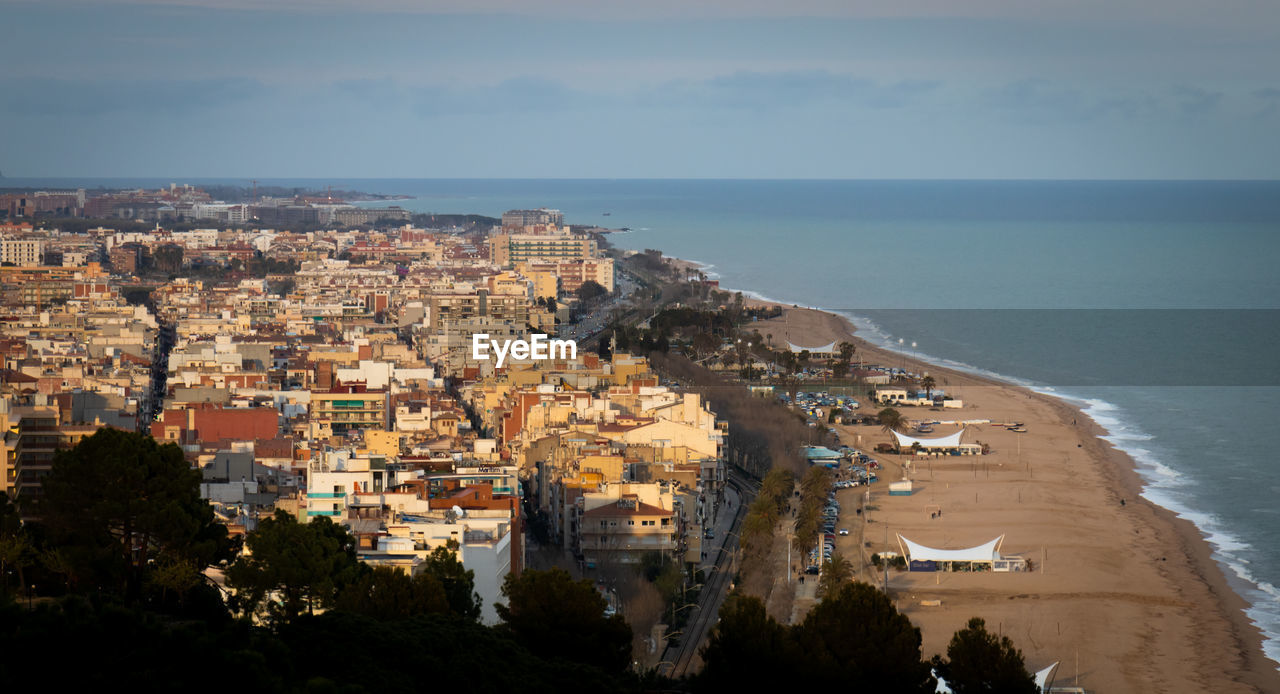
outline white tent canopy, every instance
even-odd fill
[[[931,548],[914,542],[898,534],[899,541],[904,544],[908,559],[912,561],[963,562],[974,562],[989,563],[999,556],[998,551],[1003,540],[1004,534],[979,546],[955,550]]]
[[[891,431],[897,440],[900,448],[909,448],[914,444],[918,443],[921,448],[926,449],[949,448],[955,448],[961,445],[960,438],[966,429],[961,430],[949,435],[943,437],[927,439],[909,436],[896,431]]]
[[[836,349],[836,341],[823,346],[811,347],[806,347],[797,345],[788,341],[788,346],[791,352],[798,354],[804,351],[808,351],[812,354],[828,354],[835,353]]]
[[[1041,692],[1047,692],[1051,675],[1059,663],[1055,661],[1053,664],[1037,672],[1034,677],[1037,686]]]

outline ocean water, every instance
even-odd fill
[[[1271,441],[1280,434],[1280,364],[1273,357],[1280,342],[1280,182],[568,180],[298,180],[262,184],[343,188],[412,196],[398,204],[418,212],[500,214],[508,208],[559,207],[569,222],[632,229],[609,239],[624,249],[658,248],[671,255],[697,261],[725,287],[774,300],[837,311],[851,317],[865,338],[945,364],[1001,377],[1071,401],[1107,430],[1109,439],[1134,457],[1146,484],[1144,496],[1194,522],[1204,533],[1233,585],[1251,604],[1248,614],[1266,633],[1265,652],[1280,663],[1280,454]],[[121,181],[4,180],[3,186],[114,186]],[[127,185],[159,186],[169,180],[132,180]]]

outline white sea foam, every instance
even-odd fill
[[[721,277],[720,273],[713,271],[716,266],[714,263],[707,263],[695,259],[685,258],[680,258],[680,259],[697,267],[699,271],[706,275],[710,279],[717,279]]]
[[[1280,589],[1250,572],[1247,556],[1255,551],[1254,547],[1226,529],[1218,516],[1194,508],[1193,480],[1161,462],[1150,449],[1136,444],[1155,439],[1127,422],[1120,407],[1104,400],[1057,393],[1048,393],[1081,407],[1082,411],[1107,432],[1102,438],[1130,456],[1144,482],[1143,497],[1195,525],[1212,548],[1214,559],[1227,568],[1227,579],[1249,604],[1245,615],[1263,632],[1263,654],[1280,666]]]
[[[890,334],[869,318],[851,313],[839,312],[855,326],[859,336],[881,348],[919,360],[967,373],[1015,385],[1032,388],[1040,387],[1034,382],[998,373],[960,361],[939,357],[922,351],[904,349]]]

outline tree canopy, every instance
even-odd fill
[[[289,622],[305,612],[310,614],[317,607],[326,608],[332,606],[340,589],[360,578],[362,571],[355,554],[355,540],[343,527],[335,524],[326,517],[319,517],[308,523],[300,523],[289,513],[277,510],[274,517],[261,521],[257,529],[245,539],[249,552],[240,556],[227,573],[228,584],[235,592],[235,605],[247,614],[258,614],[262,610],[275,623]]]
[[[767,614],[764,603],[757,597],[734,594],[727,599],[720,609],[719,619],[702,654],[705,665],[703,670],[694,680],[696,690],[715,692],[730,691],[794,691],[802,658],[791,630]]]
[[[906,692],[933,692],[934,686],[929,664],[921,658],[921,633],[904,614],[899,613],[886,594],[867,584],[857,582],[844,584],[837,593],[830,594],[812,609],[796,630],[796,638],[809,662],[808,671],[818,685],[837,686],[855,689]]]
[[[882,426],[883,430],[887,432],[899,430],[905,425],[905,419],[899,411],[893,408],[886,407],[877,413],[878,420]]]
[[[935,687],[929,663],[921,658],[921,634],[904,615],[899,613],[885,594],[865,583],[846,583],[828,595],[810,611],[801,624],[786,628],[764,613],[764,605],[758,598],[738,596],[726,602],[720,611],[720,620],[703,655],[706,667],[696,684],[712,692],[741,684],[763,684],[776,677],[790,689],[811,687],[861,691],[883,691],[933,693]]]
[[[438,579],[432,574],[424,573],[411,577],[406,573],[392,567],[381,566],[372,568],[337,594],[335,609],[354,614],[358,614],[385,621],[411,617],[422,614],[444,614],[450,611],[444,588]]]
[[[481,599],[474,589],[474,572],[465,568],[456,553],[457,545],[456,541],[450,540],[446,546],[436,547],[428,557],[421,571],[434,577],[442,586],[447,605],[451,611],[467,619],[474,621],[479,618],[481,610]]]
[[[215,522],[212,509],[199,495],[200,474],[187,463],[180,448],[173,443],[159,445],[151,436],[104,427],[72,448],[56,453],[51,470],[42,483],[43,494],[33,498],[36,521],[58,553],[57,565],[71,589],[93,588],[118,590],[131,599],[136,598],[155,567],[186,567],[180,571],[193,576],[229,552],[225,527]]]
[[[1007,636],[997,636],[986,631],[984,619],[975,617],[970,619],[965,629],[956,632],[948,645],[946,661],[938,656],[934,656],[934,668],[955,694],[967,694],[983,692],[999,692],[1011,694],[1036,694],[1038,690],[1033,675],[1027,671],[1022,654]]]
[[[583,302],[590,302],[609,293],[608,290],[600,284],[592,280],[587,280],[581,285],[577,291],[578,298]]]
[[[831,595],[835,595],[848,583],[853,579],[853,571],[851,563],[838,552],[833,552],[829,559],[823,565],[817,593],[819,598]]]
[[[598,667],[610,672],[623,672],[630,664],[632,632],[622,615],[605,616],[607,601],[588,580],[574,581],[566,570],[554,568],[545,571],[527,570],[518,576],[507,575],[501,591],[509,603],[495,606],[506,628],[517,641],[536,655],[548,658],[562,658]]]

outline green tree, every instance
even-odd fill
[[[257,614],[265,602],[266,615],[279,624],[295,620],[303,612],[312,613],[316,607],[331,607],[337,595],[344,586],[358,579],[362,571],[355,554],[355,540],[343,527],[322,516],[303,524],[285,511],[277,510],[274,517],[261,521],[257,529],[248,535],[246,542],[249,552],[240,556],[227,572],[228,585],[234,590],[235,606],[247,614]]]
[[[762,481],[759,496],[768,500],[773,506],[777,514],[781,514],[787,509],[795,487],[794,474],[788,470],[780,468],[772,468]]]
[[[502,590],[509,603],[494,605],[506,628],[517,641],[536,655],[546,658],[561,658],[598,667],[610,672],[623,672],[630,664],[632,630],[621,615],[605,616],[606,600],[588,580],[574,581],[564,569],[554,568],[546,571],[527,570],[519,575],[507,574]]]
[[[443,584],[433,574],[424,572],[412,577],[401,571],[391,567],[380,566],[368,571],[359,579],[348,585],[338,594],[335,604],[335,609],[381,620],[393,620],[407,618],[422,614],[442,614],[451,612]]]
[[[833,552],[829,559],[823,565],[817,595],[820,598],[836,594],[853,579],[853,572],[851,563],[838,552]]]
[[[920,385],[926,390],[926,397],[931,399],[932,391],[936,385],[935,379],[931,376],[926,376],[921,379]]]
[[[184,253],[182,246],[174,244],[165,244],[160,246],[153,251],[153,255],[156,268],[161,271],[167,273],[177,273],[181,268],[183,263]]]
[[[446,601],[451,611],[472,621],[478,620],[481,610],[481,599],[474,589],[474,572],[466,569],[457,556],[458,541],[450,539],[445,546],[435,548],[425,561],[422,571],[434,577],[441,585],[445,594]]]
[[[806,500],[825,501],[831,489],[834,479],[832,471],[824,466],[813,466],[808,469],[801,481],[801,494]]]
[[[296,281],[290,277],[279,280],[274,280],[268,283],[268,290],[272,293],[278,296],[285,297],[296,288]]]
[[[608,290],[603,286],[592,280],[586,280],[578,289],[576,293],[580,301],[584,303],[590,303],[608,294]]]
[[[701,654],[705,665],[693,682],[696,691],[720,692],[739,691],[793,691],[797,689],[797,680],[805,676],[797,646],[791,631],[767,614],[764,603],[757,597],[733,594],[726,599],[719,612],[719,620]]]
[[[35,514],[46,533],[46,544],[60,555],[71,589],[117,587],[129,600],[139,596],[153,562],[160,566],[186,564],[197,574],[229,551],[225,527],[215,522],[211,506],[199,496],[200,474],[187,463],[180,448],[172,443],[160,445],[149,435],[103,428],[71,449],[58,452],[42,485],[43,494],[35,499]]]
[[[946,660],[934,655],[933,667],[955,694],[968,694],[980,692],[998,692],[1012,694],[1036,694],[1038,690],[1033,675],[1026,670],[1022,653],[1007,636],[998,637],[986,630],[984,619],[973,617],[965,628],[956,632],[948,645]]]
[[[883,429],[886,433],[900,430],[905,424],[905,419],[900,412],[895,409],[886,407],[876,415]]]
[[[886,595],[867,583],[845,583],[838,591],[828,595],[810,611],[796,631],[797,644],[806,655],[804,669],[815,686],[827,686],[856,691],[883,691],[933,693],[935,686],[929,663],[921,659],[921,635],[904,614],[900,614]]]
[[[33,564],[35,559],[35,550],[27,533],[21,522],[17,507],[10,500],[7,494],[0,493],[0,595],[7,593],[10,588],[10,572],[16,572],[17,584],[19,588],[26,585],[25,569]]]

